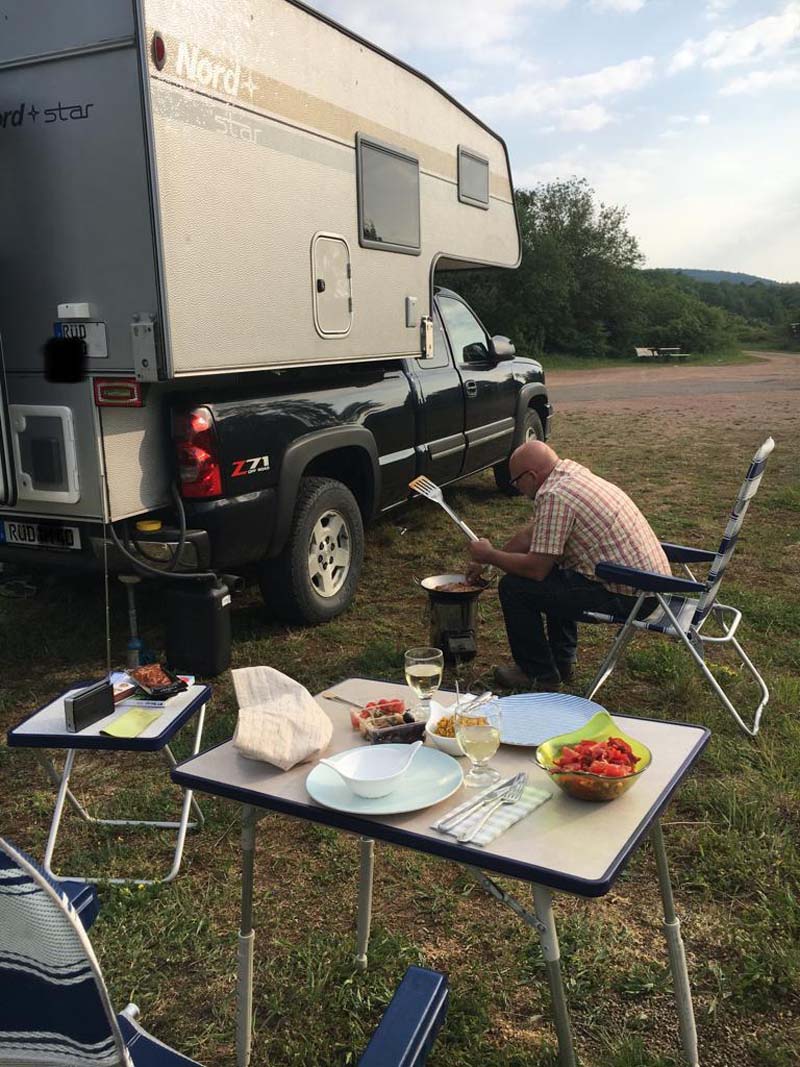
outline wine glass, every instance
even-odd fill
[[[430,715],[432,694],[439,689],[442,679],[444,660],[442,650],[432,647],[415,647],[407,650],[404,655],[405,675],[406,682],[418,697],[419,703],[414,710],[415,718],[419,721],[428,721]]]
[[[496,753],[500,743],[501,721],[502,714],[499,699],[493,699],[476,707],[472,710],[465,704],[456,708],[454,725],[456,738],[470,761],[472,766],[464,781],[465,786],[478,787],[489,786],[500,779],[500,774],[494,769],[488,766],[489,761]]]

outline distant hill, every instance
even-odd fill
[[[780,284],[773,280],[745,273],[716,270],[690,269],[684,268],[669,268],[671,272],[684,274],[698,281],[714,283],[726,282],[739,285],[753,285],[759,283],[770,285]]]

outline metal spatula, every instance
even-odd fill
[[[446,503],[441,489],[426,476],[418,476],[409,483],[409,488],[420,495],[440,505],[469,539],[473,541],[479,540],[477,535],[468,527]]]

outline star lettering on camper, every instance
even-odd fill
[[[40,110],[38,109],[32,104],[28,110],[28,114],[34,123],[36,121],[37,117],[40,113]]]
[[[270,463],[269,456],[260,456],[245,459],[235,460],[232,467],[231,477],[239,477],[269,471],[270,467]]]

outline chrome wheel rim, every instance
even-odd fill
[[[317,519],[310,536],[308,551],[308,572],[311,583],[318,595],[324,598],[330,598],[338,593],[348,578],[352,556],[352,541],[349,527],[345,518],[340,512],[332,509],[326,511]]]

